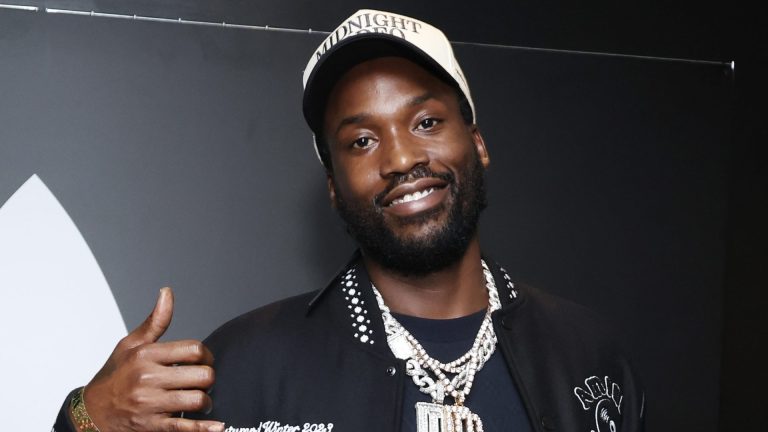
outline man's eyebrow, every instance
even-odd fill
[[[409,106],[414,106],[419,105],[425,102],[430,99],[434,99],[434,95],[432,92],[428,92],[418,96],[417,96],[411,99],[408,103]]]
[[[371,116],[367,113],[358,114],[343,118],[339,123],[336,129],[336,134],[345,126],[360,123],[364,121]]]

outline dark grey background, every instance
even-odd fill
[[[307,58],[322,36],[0,11],[0,202],[4,201],[32,174],[37,172],[69,212],[90,245],[113,290],[128,327],[136,326],[150,310],[158,286],[174,285],[178,309],[168,338],[203,337],[227,318],[278,298],[319,287],[354,249],[327,203],[323,174],[311,148],[311,137],[300,115],[300,75]],[[650,394],[648,430],[716,430],[723,331],[723,287],[727,285],[726,264],[733,261],[734,187],[733,161],[746,157],[732,148],[743,137],[733,129],[734,115],[742,112],[733,74],[717,66],[460,45],[455,48],[471,84],[493,163],[489,174],[491,206],[483,217],[483,246],[519,278],[594,308],[618,325],[631,342]],[[259,9],[250,2],[69,2],[36,2],[77,9],[319,29],[329,29],[357,7],[339,7],[334,10],[272,6]],[[451,14],[399,9],[445,25],[451,39],[502,43],[503,29],[485,11],[450,19]],[[517,27],[509,25],[510,34],[525,43]],[[679,55],[674,46],[658,55]]]

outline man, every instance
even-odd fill
[[[482,255],[476,230],[480,213],[485,206],[484,173],[491,159],[478,127],[469,87],[444,34],[427,23],[390,13],[362,9],[345,21],[314,52],[304,73],[304,115],[315,136],[316,150],[326,170],[330,198],[361,249],[323,290],[280,301],[236,318],[215,331],[203,344],[194,340],[156,343],[172,319],[172,294],[164,288],[149,319],[120,342],[105,366],[84,389],[75,390],[57,418],[55,431],[223,431],[256,431],[545,431],[642,431],[644,397],[625,357],[603,324],[580,307],[511,281],[504,269]]]

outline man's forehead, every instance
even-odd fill
[[[367,111],[363,111],[346,116],[339,120],[337,125],[329,125],[334,128],[336,133],[337,133],[344,127],[348,125],[353,125],[363,123],[371,118],[373,114]],[[406,107],[416,107],[421,105],[432,99],[436,99],[434,92],[427,92],[423,94],[411,97],[403,101],[402,105]],[[329,118],[333,118],[333,113],[329,113]],[[341,104],[341,108],[346,105]]]

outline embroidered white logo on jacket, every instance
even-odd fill
[[[593,412],[595,420],[595,429],[590,432],[617,432],[617,423],[621,415],[621,407],[623,396],[620,386],[614,382],[606,375],[603,380],[596,376],[592,376],[584,380],[585,388],[575,387],[574,393],[581,403],[584,410]]]

